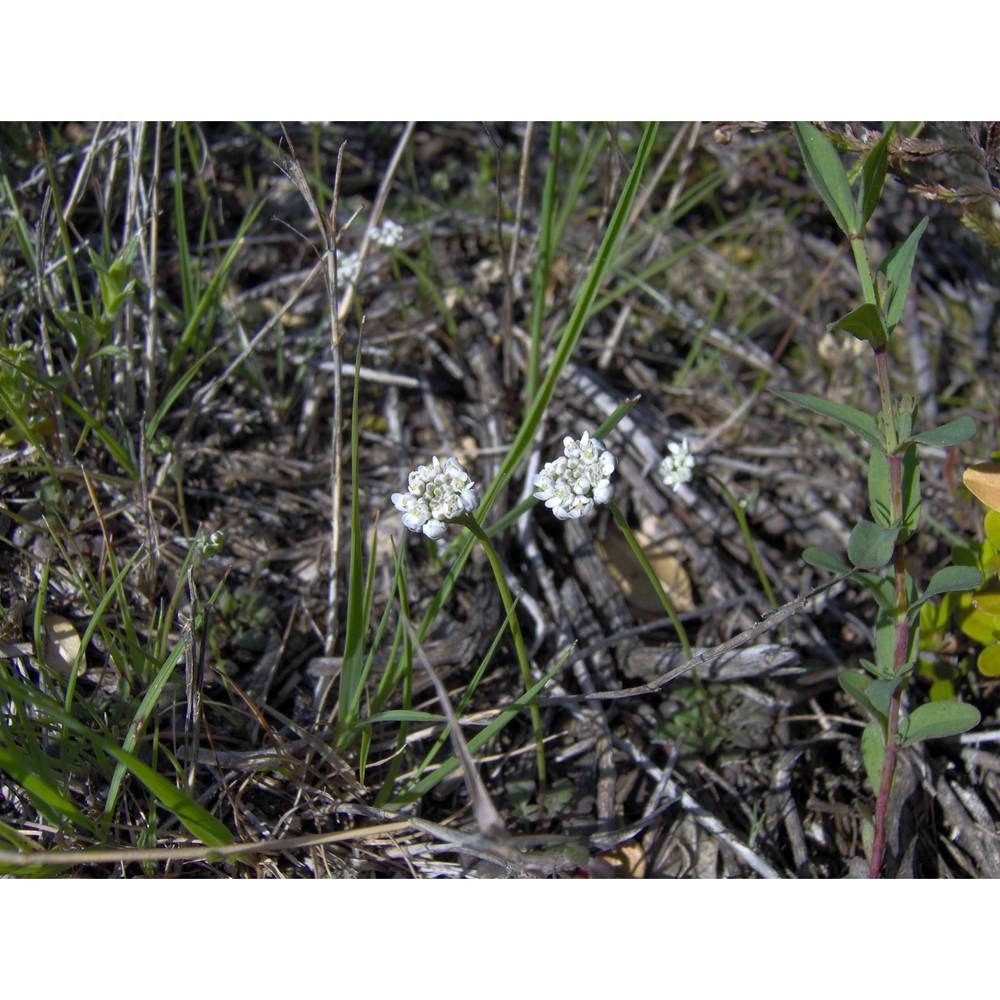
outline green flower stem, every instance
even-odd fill
[[[674,626],[688,661],[692,658],[692,651],[688,637],[672,602],[664,590],[660,581],[617,504],[611,499],[608,506],[618,526],[630,548],[640,563],[650,583]],[[698,676],[696,671],[692,674],[697,682]]]
[[[467,528],[481,544],[491,565],[504,606],[518,658],[526,691],[533,685],[528,655],[515,611],[515,607],[498,555],[487,533],[479,523],[469,514],[462,514],[453,521]],[[536,699],[533,698],[529,704],[536,745],[536,755],[539,792],[539,817],[542,811],[541,806],[546,784],[546,769],[540,711]]]
[[[745,510],[722,480],[711,472],[704,474],[719,486],[739,525],[747,545],[748,551],[762,587],[772,607],[777,609],[779,605],[758,554],[747,519]]]
[[[509,526],[514,523],[529,510],[533,508],[538,502],[534,496],[528,496],[516,506],[486,530],[488,535],[492,538],[499,534]]]

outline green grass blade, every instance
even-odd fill
[[[103,443],[110,454],[131,479],[136,479],[138,474],[135,464],[131,456],[103,425],[78,402],[53,384],[52,380],[43,378],[28,370],[15,364],[11,364],[11,368],[19,372],[26,379],[57,398],[77,415],[84,424],[85,433],[90,432]]]
[[[339,718],[342,729],[348,728],[354,720],[352,713],[359,704],[364,673],[364,642],[367,629],[367,618],[365,612],[366,584],[363,566],[362,539],[360,511],[359,424],[359,399],[360,377],[355,376],[353,391],[351,429],[351,483],[350,547],[345,642],[339,688]],[[359,340],[356,372],[360,369],[360,344]]]
[[[531,703],[562,667],[571,650],[567,650],[552,668],[535,684],[506,708],[486,727],[467,741],[469,751],[474,752],[483,746],[495,735],[508,725],[525,707],[529,707]],[[442,781],[449,774],[460,766],[459,757],[453,755],[431,774],[419,781],[399,799],[386,807],[390,810],[397,809],[420,798]]]
[[[560,143],[562,131],[561,123],[556,122],[552,126],[549,149],[550,157],[543,188],[539,234],[538,258],[533,277],[533,299],[531,317],[531,336],[525,392],[526,405],[530,405],[536,393],[540,367],[544,302],[554,250],[555,189],[560,165]]]
[[[96,838],[101,836],[99,827],[37,769],[37,762],[8,748],[0,748],[0,768],[22,787],[28,797],[43,816],[56,827],[67,820]]]
[[[114,757],[144,785],[165,809],[176,817],[192,835],[211,846],[230,845],[234,841],[228,828],[178,787],[136,757],[128,753],[109,740],[89,734],[89,738],[102,750]]]
[[[161,423],[173,407],[179,397],[196,374],[213,353],[214,349],[200,356],[191,367],[177,378],[173,385],[160,404],[150,420],[146,432],[148,440],[153,440]]]
[[[242,249],[247,235],[265,203],[261,201],[251,207],[242,221],[234,238],[228,247],[206,288],[197,298],[190,307],[185,306],[185,314],[188,318],[185,328],[171,357],[170,366],[170,373],[173,377],[178,370],[183,357],[191,350],[206,317],[217,304],[239,253]]]
[[[126,753],[133,751],[144,727],[153,712],[165,686],[183,656],[183,644],[179,642],[167,659],[161,666],[136,710],[123,743],[123,748]],[[105,818],[110,819],[113,813],[122,781],[125,775],[125,766],[119,763],[111,780],[105,806]]]
[[[51,721],[58,723],[90,742],[93,746],[117,760],[122,767],[133,774],[154,796],[163,807],[180,821],[190,833],[207,844],[214,846],[232,843],[232,835],[224,825],[183,791],[138,758],[109,739],[97,733],[66,712],[52,699],[37,690],[25,690],[24,696]],[[0,686],[8,686],[0,680]]]
[[[6,173],[0,170],[0,192],[11,210],[15,235],[22,255],[32,274],[37,273],[37,264],[33,240],[30,228],[22,213],[18,202]]]
[[[501,640],[507,630],[507,622],[503,620],[489,647],[483,656],[477,669],[455,707],[455,716],[461,716],[465,711],[495,655]],[[419,781],[420,777],[436,758],[442,749],[449,741],[449,727],[446,726],[430,749],[417,769],[415,780]]]
[[[51,193],[53,210],[58,226],[74,296],[77,312],[84,312],[83,297],[76,268],[72,242],[63,211],[59,184],[52,167],[47,146],[43,139],[40,144],[42,150],[49,182],[49,189]]]
[[[123,582],[144,550],[139,548],[116,575],[114,579],[94,608],[89,622],[80,641],[80,645],[66,689],[64,708],[68,713],[71,709],[78,673],[90,643],[100,624],[105,611],[114,598],[118,596],[124,606],[122,586]]]

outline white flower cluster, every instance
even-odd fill
[[[356,251],[352,251],[343,253],[337,250],[337,267],[338,279],[346,283],[353,283],[358,275],[360,267],[360,259],[359,255]]]
[[[434,456],[431,466],[422,466],[408,475],[408,493],[393,493],[391,499],[396,508],[403,512],[402,523],[412,531],[419,531],[433,539],[440,538],[446,531],[445,522],[452,520],[464,512],[471,512],[478,506],[479,496],[477,488],[462,465],[453,457],[448,458],[442,467],[438,458]]]
[[[533,496],[545,502],[559,520],[588,516],[595,504],[606,504],[614,492],[609,480],[617,465],[613,455],[605,449],[601,441],[585,432],[580,440],[567,436],[564,440],[564,454],[554,462],[547,463],[533,480],[537,489]]]
[[[371,239],[377,244],[383,247],[390,248],[401,242],[404,232],[403,227],[391,220],[387,219],[382,224],[374,227],[371,232]]]
[[[679,487],[692,479],[694,464],[694,459],[690,452],[688,442],[686,438],[679,443],[672,442],[668,446],[669,453],[662,461],[659,469],[660,477],[665,485],[676,491]]]

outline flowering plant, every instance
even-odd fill
[[[400,243],[404,235],[404,231],[402,226],[390,219],[386,219],[381,225],[376,226],[372,229],[371,236],[372,240],[377,244],[390,249]]]
[[[692,479],[694,463],[686,437],[680,443],[672,442],[668,445],[668,455],[663,458],[659,468],[660,477],[665,485],[676,491],[679,487]]]
[[[360,271],[360,255],[355,251],[343,252],[337,251],[337,261],[338,275],[341,280],[347,283],[353,283],[357,278]]]
[[[609,478],[615,470],[616,460],[610,451],[605,450],[602,442],[585,431],[581,439],[577,440],[569,436],[564,439],[564,454],[554,461],[546,464],[533,480],[537,489],[533,496],[545,503],[560,520],[579,518],[590,514],[596,504],[606,504],[614,494]]]
[[[407,492],[391,494],[392,503],[403,513],[402,522],[410,530],[422,533],[433,540],[444,536],[447,522],[456,522],[469,530],[483,548],[491,565],[506,613],[526,690],[532,687],[531,665],[515,611],[515,606],[497,553],[487,533],[471,514],[478,507],[480,500],[479,490],[457,458],[450,457],[443,464],[434,456],[431,466],[420,466],[409,474]],[[545,774],[544,744],[540,711],[537,703],[533,698],[529,703],[536,743],[536,754],[540,793],[544,798]]]
[[[408,476],[408,493],[393,493],[391,499],[396,508],[403,512],[402,523],[410,530],[422,533],[433,540],[444,536],[446,528],[445,522],[453,521],[464,513],[471,513],[479,504],[479,492],[465,469],[454,457],[449,457],[443,465],[435,456],[430,466],[420,466]]]

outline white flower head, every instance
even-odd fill
[[[610,480],[617,463],[611,452],[605,450],[601,441],[585,432],[580,440],[567,436],[564,440],[564,454],[553,462],[547,463],[534,479],[536,490],[534,496],[545,503],[559,519],[579,518],[589,515],[596,504],[605,504],[612,498],[613,490]]]
[[[672,442],[668,445],[668,455],[663,458],[659,468],[659,472],[662,480],[665,485],[676,491],[680,486],[690,481],[693,475],[694,459],[690,452],[688,441],[685,437],[680,443]]]
[[[388,248],[394,247],[401,242],[404,232],[403,227],[390,219],[386,219],[382,224],[374,227],[371,232],[371,239],[378,245]]]
[[[344,252],[337,251],[337,266],[338,278],[346,283],[353,283],[357,277],[360,269],[360,259],[359,255],[356,251]]]
[[[462,465],[452,456],[443,464],[434,456],[431,466],[420,466],[408,475],[408,493],[393,493],[391,499],[396,508],[403,512],[402,522],[411,531],[418,531],[433,539],[440,538],[446,531],[446,522],[453,520],[464,512],[472,512],[479,505],[479,494],[475,485]]]

